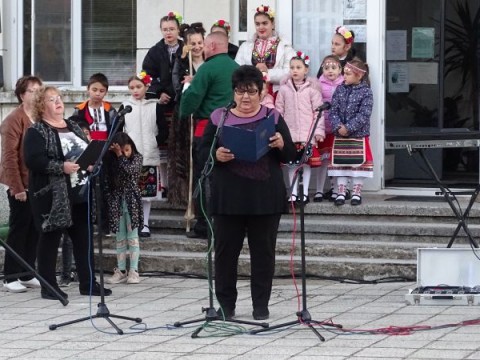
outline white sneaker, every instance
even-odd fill
[[[130,269],[128,273],[128,277],[127,282],[129,284],[136,284],[140,283],[140,277],[137,270]]]
[[[3,286],[5,290],[9,292],[16,293],[26,292],[27,290],[28,289],[24,286],[18,281],[13,281],[15,282],[6,283],[4,282]]]
[[[41,286],[41,285],[38,279],[34,278],[31,279],[26,281],[19,280],[19,283],[24,286],[28,288],[40,288]]]
[[[105,283],[112,284],[116,284],[123,283],[127,281],[127,274],[126,272],[124,273],[117,268],[114,268],[114,273],[112,277],[106,279],[105,282]]]

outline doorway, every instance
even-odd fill
[[[420,141],[433,133],[442,133],[448,141],[449,134],[463,132],[474,132],[479,130],[479,120],[480,16],[480,3],[476,0],[387,0],[386,17],[386,58],[385,127],[386,137],[390,134],[415,133]],[[441,180],[450,187],[468,187],[479,182],[479,160],[477,147],[447,148],[426,149],[425,153],[432,163]],[[385,183],[387,187],[397,186],[408,187],[430,187],[435,184],[422,165],[412,160],[405,149],[385,150],[386,163],[392,164],[392,168],[385,172]]]

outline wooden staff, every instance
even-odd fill
[[[186,223],[186,232],[190,232],[191,222],[195,217],[193,209],[193,199],[192,195],[193,191],[193,150],[194,128],[194,123],[193,114],[189,117],[190,127],[190,140],[189,163],[189,178],[188,199],[188,203],[185,215]],[[188,53],[189,59],[189,73],[191,77],[193,74],[193,66],[191,50],[190,49]]]

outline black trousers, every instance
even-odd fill
[[[9,231],[6,242],[17,254],[31,266],[35,269],[35,262],[37,255],[37,246],[39,235],[35,227],[31,207],[28,198],[29,194],[27,192],[27,201],[24,202],[16,200],[14,196],[10,196],[8,190],[7,193],[10,209],[9,222]],[[11,282],[16,281],[17,277],[8,277],[13,275],[29,271],[18,264],[14,258],[6,251],[5,256],[4,268],[5,282]],[[19,278],[25,281],[33,278],[33,275],[24,275]]]
[[[243,245],[245,235],[247,234],[250,252],[251,268],[251,292],[253,309],[267,309],[271,293],[272,283],[275,267],[275,251],[278,228],[281,214],[272,215],[239,215],[235,216],[223,215],[214,215],[215,253],[215,288],[216,296],[222,307],[231,310],[235,309],[238,294],[236,286],[237,278],[238,259]]]
[[[91,281],[91,273],[94,278],[93,243],[89,243],[89,238],[92,238],[89,233],[88,224],[88,207],[86,203],[72,205],[72,217],[73,225],[65,230],[61,229],[40,234],[38,250],[38,271],[41,276],[54,287],[58,287],[56,276],[56,269],[58,250],[61,238],[64,231],[68,234],[71,239],[73,246],[73,253],[81,289],[88,289]]]

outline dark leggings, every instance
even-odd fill
[[[56,277],[56,269],[58,250],[63,231],[68,234],[73,244],[73,253],[81,289],[88,289],[91,278],[90,274],[94,274],[93,248],[93,244],[89,245],[89,239],[88,218],[88,208],[86,203],[72,205],[72,217],[73,225],[64,230],[61,229],[45,233],[40,234],[38,250],[38,271],[41,276],[54,287],[58,287]]]

